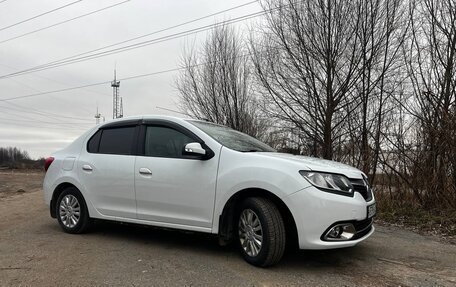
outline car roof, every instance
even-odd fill
[[[179,117],[164,115],[139,115],[135,116],[130,116],[122,118],[110,120],[104,123],[100,124],[99,128],[100,127],[105,127],[121,125],[130,122],[134,123],[132,122],[143,120],[168,120],[174,122],[180,122],[186,120],[186,119]]]
[[[169,121],[177,123],[192,122],[198,122],[221,126],[225,127],[225,126],[211,122],[207,120],[203,120],[191,118],[187,118],[165,115],[138,115],[136,116],[130,116],[122,118],[109,120],[106,122],[100,124],[97,128],[110,128],[119,126],[130,125],[128,124],[135,125],[141,121],[148,120],[160,120]]]

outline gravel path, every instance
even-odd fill
[[[377,231],[370,239],[354,248],[324,251],[302,251],[286,255],[278,266],[267,269],[256,268],[245,263],[232,247],[219,247],[215,238],[204,234],[190,233],[111,223],[98,223],[92,232],[84,235],[73,235],[62,233],[55,219],[51,219],[39,188],[35,187],[23,193],[13,193],[9,196],[0,197],[0,286],[191,286],[456,286],[456,246],[439,242],[433,238],[394,228],[377,226]],[[0,175],[0,184],[5,180]]]

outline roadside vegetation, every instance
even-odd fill
[[[23,169],[43,169],[44,164],[44,160],[43,158],[36,160],[31,159],[27,151],[22,150],[16,147],[0,147],[0,170]]]
[[[175,81],[181,96],[180,103],[182,112],[200,119],[206,119],[230,126],[260,138],[278,150],[339,161],[358,167],[367,175],[376,192],[379,209],[379,219],[396,224],[401,224],[452,235],[456,233],[456,0],[357,0],[353,1],[295,0],[264,0],[260,3],[268,13],[265,20],[250,26],[250,33],[242,33],[229,26],[215,28],[201,47],[190,47],[183,52],[182,63],[185,69]]]

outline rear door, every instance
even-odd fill
[[[202,142],[198,137],[179,125],[163,122],[155,124],[147,124],[142,127],[141,137],[142,148],[136,160],[135,169],[135,183],[138,218],[150,221],[179,225],[183,227],[187,226],[207,228],[212,228],[212,217],[214,205],[217,169],[219,153],[210,159],[204,160],[183,154],[184,146],[191,142]]]
[[[135,124],[126,124],[100,129],[88,142],[86,150],[81,153],[78,169],[80,180],[89,194],[90,199],[97,210],[104,215],[128,218],[136,218],[136,205],[134,185],[134,171],[136,154],[137,138],[139,130],[139,126]]]

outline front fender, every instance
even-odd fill
[[[281,164],[281,160],[272,159],[250,153],[242,153],[223,148],[221,154],[218,176],[217,180],[216,195],[214,206],[212,233],[218,233],[220,216],[226,204],[232,196],[241,191],[247,189],[260,189],[268,191],[281,199],[302,189],[310,185],[299,173],[299,168],[289,164]]]

